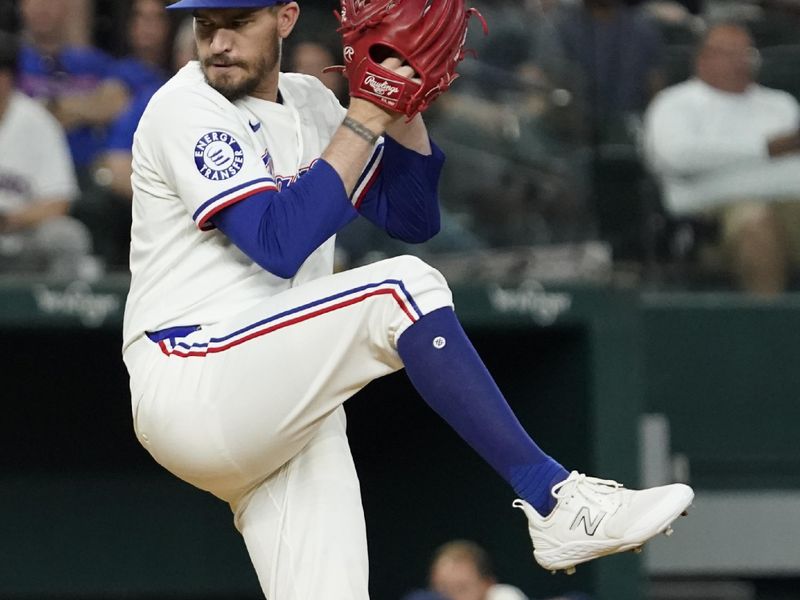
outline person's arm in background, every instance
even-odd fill
[[[95,91],[84,93],[72,94],[54,99],[47,105],[49,109],[67,131],[84,126],[107,125],[120,116],[128,105],[130,98],[127,88],[117,80],[109,79],[101,83]]]
[[[729,128],[708,126],[708,121],[716,116],[709,113],[702,101],[697,101],[688,95],[696,90],[682,90],[680,98],[668,90],[655,99],[646,113],[644,121],[644,144],[648,160],[655,171],[661,175],[688,177],[705,173],[741,162],[767,158],[769,154],[768,144],[763,135],[758,131],[733,137]]]
[[[796,131],[790,134],[779,136],[771,139],[768,143],[768,150],[769,156],[774,158],[800,152],[800,131]]]
[[[83,56],[85,73],[97,78],[99,82],[95,88],[84,92],[72,92],[52,99],[47,107],[67,131],[86,126],[107,126],[120,117],[131,101],[131,92],[125,81],[118,73],[119,65],[112,57],[98,50],[90,49]]]
[[[768,141],[768,152],[770,157],[775,158],[792,154],[800,153],[800,104],[795,102],[793,107],[794,109],[794,118],[795,126],[793,131],[787,134],[774,137]]]
[[[70,200],[57,198],[48,198],[46,199],[37,199],[36,203],[26,206],[21,209],[0,215],[0,233],[11,233],[35,227],[47,220],[57,217],[66,215],[71,204]]]
[[[787,133],[766,140],[761,132],[755,128],[752,132],[733,136],[730,129],[723,122],[717,127],[707,127],[708,120],[716,118],[714,114],[709,114],[706,105],[686,97],[678,98],[672,96],[665,101],[661,98],[656,98],[645,116],[645,145],[649,160],[658,173],[669,175],[690,176],[704,173],[741,162],[772,158],[800,152],[800,131],[796,124],[798,119],[787,118]],[[791,110],[800,116],[800,108],[792,99],[793,107],[784,106],[783,110]]]

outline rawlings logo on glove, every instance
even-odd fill
[[[394,81],[390,81],[371,74],[366,77],[363,90],[376,96],[380,97],[382,101],[394,107],[400,97],[400,93],[403,88],[402,83]],[[399,85],[391,85],[396,82]]]
[[[411,117],[423,111],[457,79],[456,67],[464,58],[468,21],[474,14],[482,22],[484,33],[488,33],[486,22],[475,8],[465,8],[464,0],[343,0],[339,16],[343,40],[345,67],[339,67],[348,79],[351,96],[365,99],[382,107]],[[397,56],[414,70],[418,79],[408,79],[382,66],[380,62],[390,56]]]

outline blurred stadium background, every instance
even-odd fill
[[[580,568],[573,577],[549,575],[533,564],[523,516],[511,508],[512,493],[417,397],[402,372],[372,384],[348,404],[350,438],[361,478],[370,542],[372,595],[375,600],[394,600],[425,583],[432,549],[452,538],[472,538],[489,550],[499,578],[540,599],[582,594],[596,600],[787,600],[800,598],[800,342],[800,297],[795,288],[767,300],[736,291],[729,273],[702,265],[678,241],[637,149],[637,121],[629,115],[602,132],[586,126],[587,112],[575,85],[508,78],[516,43],[532,31],[524,28],[479,43],[481,60],[465,64],[459,97],[431,113],[431,129],[450,157],[441,194],[449,218],[440,243],[414,250],[442,270],[452,283],[459,315],[523,423],[543,446],[568,466],[638,486],[686,480],[698,494],[689,518],[679,520],[673,537],[656,539],[642,554],[612,557]],[[124,266],[101,256],[97,268],[67,281],[32,273],[0,274],[0,399],[0,598],[7,600],[60,599],[248,600],[262,597],[227,506],[164,473],[134,440],[126,375],[120,356],[120,328],[128,278]],[[792,2],[731,2],[682,2],[681,19],[661,21],[666,79],[673,83],[688,77],[697,23],[713,11],[747,19],[766,60],[761,79],[798,95],[800,90],[800,20],[788,19]],[[118,0],[76,0],[76,36],[116,57],[124,56],[129,3]],[[371,232],[355,229],[342,235],[342,267],[409,250],[374,240]],[[306,15],[296,40],[317,39],[330,46],[335,2],[300,0]],[[0,1],[0,29],[19,31],[18,2]],[[500,107],[505,121],[485,124],[474,119]],[[487,2],[486,13],[502,13],[503,2]]]

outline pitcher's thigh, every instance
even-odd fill
[[[242,473],[255,481],[261,480],[293,456],[307,441],[321,421],[346,400],[371,381],[402,368],[395,346],[397,335],[427,311],[451,303],[450,291],[438,273],[417,259],[404,257],[316,280],[280,294],[232,319],[215,325],[200,333],[208,353],[202,360],[206,366],[201,388],[215,407],[221,436]]]
[[[345,433],[344,412],[341,408],[326,419],[303,450],[275,474],[234,505],[237,526],[242,534],[265,595],[272,600],[368,600],[368,564],[365,526],[358,481]]]

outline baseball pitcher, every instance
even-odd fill
[[[178,477],[229,502],[266,596],[273,600],[364,600],[368,598],[367,546],[359,486],[345,432],[344,402],[374,379],[404,368],[421,397],[511,485],[527,518],[536,561],[549,570],[568,570],[593,558],[638,547],[669,526],[691,504],[692,489],[679,484],[639,491],[567,470],[540,449],[521,426],[458,323],[448,285],[439,272],[414,257],[402,256],[333,275],[335,233],[354,219],[365,218],[392,236],[408,242],[424,242],[439,231],[437,184],[445,157],[427,133],[421,113],[456,80],[470,18],[477,15],[460,0],[343,0],[340,15],[344,68],[352,99],[346,111],[315,78],[280,71],[281,46],[300,16],[298,3],[272,0],[180,0],[168,8],[192,11],[199,59],[179,71],[153,98],[141,120],[133,146],[132,281],[125,313],[123,354],[130,376],[134,425],[138,440],[160,464]]]

